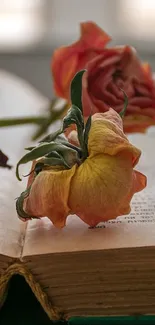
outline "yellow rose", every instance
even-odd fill
[[[111,109],[104,113],[97,113],[92,116],[92,122],[88,138],[88,156],[80,165],[76,163],[69,169],[65,169],[60,166],[57,168],[49,167],[40,171],[33,181],[32,174],[29,180],[29,186],[31,183],[31,188],[29,194],[24,203],[24,209],[27,214],[34,217],[48,217],[56,227],[60,228],[65,226],[68,214],[75,214],[90,226],[96,226],[99,222],[114,219],[118,216],[130,213],[130,202],[134,194],[145,188],[146,184],[146,177],[132,168],[137,164],[141,154],[140,150],[130,144],[127,138],[123,132],[122,119],[115,110]]]

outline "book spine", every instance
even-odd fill
[[[9,281],[13,275],[18,274],[24,277],[26,281],[30,287],[32,291],[48,316],[50,320],[56,321],[59,320],[65,320],[64,316],[64,312],[59,308],[58,308],[52,304],[47,295],[43,290],[38,282],[36,281],[34,276],[24,264],[20,263],[14,263],[8,267],[0,277],[0,307],[2,306],[6,298],[7,294]]]

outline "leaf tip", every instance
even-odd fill
[[[19,181],[21,181],[22,180],[19,175],[19,164],[17,164],[16,169],[16,176]]]
[[[122,110],[121,110],[119,114],[121,118],[123,118],[126,112],[126,111],[128,104],[128,97],[124,90],[121,88],[119,89],[123,92],[124,96],[124,106]]]

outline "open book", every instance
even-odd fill
[[[103,223],[94,229],[91,229],[76,216],[70,216],[67,220],[67,226],[61,230],[56,229],[47,218],[22,223],[17,217],[15,206],[15,199],[25,188],[26,181],[19,182],[16,178],[14,169],[10,170],[0,169],[0,273],[2,277],[12,263],[20,263],[30,271],[54,305],[65,311],[67,317],[78,316],[153,314],[155,309],[155,190],[155,155],[154,151],[155,137],[155,132],[152,128],[147,135],[130,135],[130,141],[142,150],[142,157],[137,168],[148,177],[148,185],[145,190],[135,195],[132,201],[132,210],[130,215],[121,217],[111,221]],[[10,129],[0,130],[0,137],[3,139],[1,149],[10,156],[11,162],[14,166],[23,153],[23,147],[29,145],[30,129],[26,127],[19,127]],[[30,166],[25,166],[22,173],[23,174],[28,172]]]
[[[155,306],[155,263],[154,259],[155,251],[155,156],[153,152],[155,135],[150,133],[149,135],[138,135],[130,136],[132,142],[143,150],[142,158],[138,168],[148,176],[148,186],[144,191],[135,195],[132,201],[132,214],[99,225],[96,229],[91,229],[76,216],[70,216],[67,221],[67,226],[61,230],[56,229],[48,219],[35,220],[24,223],[18,220],[15,209],[15,199],[25,187],[25,181],[17,182],[14,169],[10,170],[0,169],[0,268],[0,273],[4,273],[11,263],[17,263],[17,259],[26,266],[40,284],[53,303],[64,310],[68,316],[78,315],[120,315],[153,313]],[[15,155],[16,148],[13,147],[14,163],[19,157],[24,145],[24,139],[22,139]],[[22,133],[20,129],[20,137],[22,138]]]

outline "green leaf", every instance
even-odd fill
[[[71,144],[71,143],[68,142],[65,137],[60,134],[62,133],[59,133],[61,129],[60,130],[55,132],[55,133],[50,134],[40,141],[40,143],[45,142],[49,142],[54,141],[56,132],[58,135],[56,139],[57,142],[62,144],[77,151],[80,157],[81,157],[82,153],[82,152],[81,148]],[[28,150],[30,149],[31,150],[36,147],[31,147],[29,148],[25,148]],[[59,154],[57,153],[56,153],[57,155]]]
[[[45,155],[46,156],[42,159],[43,163],[48,165],[50,166],[54,165],[52,166],[56,165],[56,160],[58,163],[58,165],[62,165],[68,168],[70,168],[70,167],[67,163],[63,157],[63,154],[59,152],[59,153],[55,151],[51,152],[49,154]],[[54,159],[54,162],[51,161]],[[75,154],[77,155],[76,152]]]
[[[60,142],[62,143],[62,144],[77,151],[77,152],[79,156],[80,159],[82,155],[82,151],[81,148],[74,145],[64,140]]]
[[[40,123],[40,127],[34,135],[32,139],[32,140],[36,140],[43,135],[47,131],[51,124],[52,124],[56,121],[61,119],[63,114],[67,111],[68,105],[68,103],[65,103],[60,110],[54,110],[53,107],[50,107],[49,112],[49,116],[47,116],[46,120],[42,123]]]
[[[89,132],[91,127],[91,123],[92,119],[91,115],[90,115],[87,120],[85,127],[84,134],[84,150],[83,157],[85,160],[88,156],[89,155],[88,150],[88,140]]]
[[[34,146],[30,147],[26,147],[25,150],[30,151],[34,149],[36,147]]]
[[[22,164],[24,164],[42,157],[52,152],[52,151],[56,152],[55,151],[61,154],[65,160],[66,161],[70,160],[69,159],[69,154],[72,156],[76,156],[78,160],[77,153],[77,151],[76,151],[61,144],[61,143],[52,142],[50,143],[44,143],[41,145],[35,148],[23,156],[19,161],[16,167],[16,175],[19,181],[20,180],[22,179],[19,176],[19,166]]]
[[[126,112],[126,111],[128,104],[128,98],[126,94],[123,89],[120,88],[121,90],[124,94],[124,107],[120,113],[119,114],[121,118],[123,118]]]
[[[62,128],[55,132],[47,136],[40,141],[40,143],[49,142],[49,143],[53,141],[57,138],[57,142],[64,143],[65,140],[60,138],[58,138],[65,130],[67,128],[71,125],[74,124],[77,126],[77,130],[78,134],[79,142],[81,146],[82,149],[83,145],[83,138],[84,122],[81,110],[75,105],[73,104],[69,110],[68,111],[66,116],[64,117],[62,125]],[[69,146],[66,142],[65,145]],[[77,147],[76,150],[77,151],[78,151]]]
[[[83,151],[84,140],[83,138],[84,122],[83,118],[82,113],[78,107],[74,105],[72,105],[68,112],[67,116],[63,119],[63,130],[64,130],[70,126],[72,124],[76,124],[77,128],[78,138],[81,148]]]
[[[77,126],[78,128],[78,126],[84,128],[84,123],[82,114],[80,110],[76,105],[72,105],[70,109],[68,111],[66,116],[64,117],[63,122],[63,131],[67,128],[72,124],[76,124]]]
[[[76,124],[77,128],[78,138],[82,151],[83,149],[83,138],[84,122],[83,118],[82,113],[78,107],[74,105],[72,105],[68,112],[67,116],[63,119],[63,130],[64,130],[72,124]]]
[[[80,164],[80,158],[76,151],[70,148],[67,149],[69,150],[63,151],[61,153],[62,156],[65,161],[65,162],[70,168],[77,163]]]
[[[62,165],[67,168],[71,168],[75,163],[79,163],[81,156],[77,150],[75,150],[74,146],[73,146],[68,143],[64,143],[64,146],[62,150],[58,150],[57,152],[53,151],[46,155],[45,156],[42,160],[45,164],[46,161],[46,165],[48,162],[51,166],[52,166],[56,165],[56,160],[57,158],[59,163],[60,161],[60,165]],[[49,158],[54,159],[55,163],[53,161],[53,164],[51,159],[51,165],[50,162],[50,160],[46,160],[46,158]],[[64,149],[65,146],[65,151]]]
[[[49,153],[45,155],[45,157],[52,158],[60,158],[60,154],[58,152],[54,151],[50,152]]]
[[[82,70],[78,72],[74,77],[71,83],[71,88],[70,95],[72,104],[78,107],[81,111],[81,112],[83,111],[82,108],[82,79],[83,75],[86,70]]]
[[[30,220],[28,219],[36,218],[34,217],[29,215],[24,211],[23,207],[24,203],[24,200],[28,197],[30,192],[31,186],[23,192],[21,194],[17,199],[16,202],[16,210],[19,217],[25,220]]]
[[[42,159],[42,162],[45,164],[43,165],[50,166],[64,166],[69,169],[70,167],[67,163],[63,158],[64,157],[59,156],[62,158],[53,158],[55,157],[50,158],[46,157]]]
[[[58,130],[57,131],[48,135],[41,140],[40,139],[39,143],[48,142],[54,141],[59,135],[63,133],[63,129],[62,128]]]
[[[72,105],[70,109],[68,111],[66,116],[64,117],[63,122],[62,128],[55,132],[51,134],[50,134],[41,140],[40,143],[48,142],[50,143],[56,139],[58,140],[56,141],[61,143],[65,141],[63,138],[59,138],[60,136],[64,131],[67,128],[71,125],[74,124],[77,126],[78,131],[78,135],[82,138],[82,133],[84,129],[84,122],[81,110],[75,105]],[[64,144],[67,145],[67,143]],[[76,149],[77,151],[77,148]]]
[[[91,128],[92,116],[90,115],[87,120],[85,127],[84,134],[84,142],[86,145],[87,147],[88,143],[88,139],[90,128]]]

